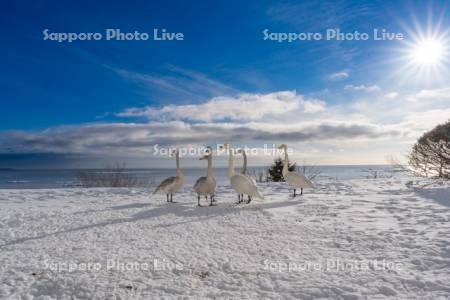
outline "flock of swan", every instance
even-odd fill
[[[242,154],[243,158],[243,167],[240,174],[236,174],[234,166],[234,151],[228,144],[224,144],[221,148],[227,150],[229,155],[228,168],[228,176],[231,186],[238,194],[238,200],[237,204],[243,203],[245,194],[247,197],[247,204],[251,202],[253,198],[265,199],[258,189],[255,179],[247,174],[247,157],[245,151],[241,149],[237,150],[237,154]],[[212,159],[213,152],[211,147],[207,147],[208,153],[200,158],[200,160],[207,160],[207,175],[202,177],[198,178],[193,188],[197,195],[198,206],[201,206],[200,199],[203,195],[206,200],[210,199],[210,206],[214,205],[215,200],[216,182],[213,174]],[[159,184],[154,193],[166,194],[166,202],[173,203],[173,194],[183,187],[185,181],[185,177],[180,167],[179,149],[174,151],[176,159],[176,175],[165,179]],[[297,195],[296,190],[301,188],[301,195],[304,188],[312,188],[313,184],[304,175],[288,170],[288,160],[287,145],[283,144],[278,147],[284,151],[284,161],[282,173],[285,180],[294,190],[294,197]]]

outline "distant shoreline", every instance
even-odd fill
[[[105,167],[95,167],[91,168],[0,168],[0,171],[73,171],[94,170],[99,170],[108,169]],[[324,167],[382,167],[391,166],[388,164],[357,164],[353,165],[349,164],[335,165],[328,165],[312,164],[307,166]],[[171,170],[176,168],[174,167],[162,168],[160,167],[150,167],[146,168],[125,168],[125,170]],[[204,169],[204,167],[198,166],[187,166],[183,169]],[[270,165],[263,165],[259,166],[251,166],[252,169],[257,168],[268,168]],[[227,166],[218,166],[213,168],[222,169],[227,169]]]

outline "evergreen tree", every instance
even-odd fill
[[[284,181],[283,174],[282,176],[282,171],[284,163],[283,159],[279,158],[278,158],[276,159],[275,159],[273,164],[269,167],[268,172],[269,173],[268,180],[271,181],[276,182],[280,182]],[[295,163],[291,165],[288,161],[288,169],[289,171],[293,171],[297,168],[296,167]]]

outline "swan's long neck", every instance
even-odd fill
[[[283,176],[284,176],[289,172],[288,165],[288,160],[289,162],[288,157],[287,148],[284,148],[284,152],[285,156],[284,161],[282,172]]]
[[[212,178],[213,176],[212,161],[212,152],[208,157],[208,161],[207,176],[208,178]]]
[[[229,151],[229,160],[228,173],[228,177],[230,178],[235,175],[234,164],[233,154],[231,148]]]
[[[245,151],[242,152],[243,158],[243,165],[241,173],[245,175],[246,173],[247,175],[247,156]]]
[[[184,176],[184,175],[181,170],[180,168],[180,164],[179,151],[177,151],[176,154],[176,172],[177,176]]]

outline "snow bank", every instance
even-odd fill
[[[294,199],[284,184],[261,185],[266,200],[235,206],[237,196],[225,186],[221,186],[217,194],[218,206],[197,208],[195,195],[187,189],[174,197],[175,204],[167,204],[163,195],[153,195],[146,189],[88,189],[0,190],[0,245],[1,251],[0,298],[47,299],[110,299],[192,298],[357,299],[373,298],[446,299],[450,297],[450,228],[449,187],[432,186],[425,190],[408,188],[401,179],[377,179],[320,182],[316,189]]]

